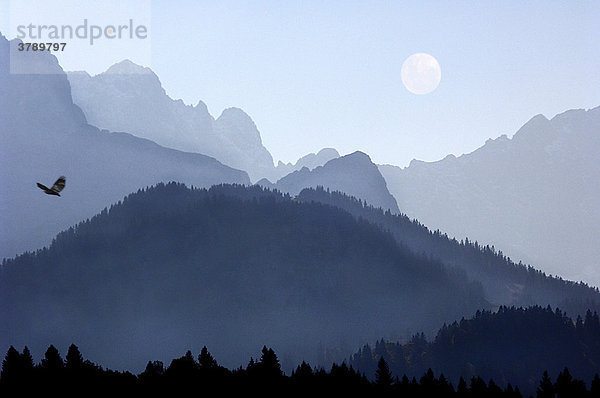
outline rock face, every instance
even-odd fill
[[[529,263],[546,272],[575,280],[581,280],[600,287],[600,246],[594,243],[600,241],[600,143],[600,107],[589,110],[571,110],[558,115],[550,120],[541,115],[535,116],[510,138],[504,136],[488,141],[476,151],[459,157],[449,156],[442,160],[429,163],[414,160],[406,169],[384,165],[379,167],[402,212],[434,229],[439,229],[459,239],[467,237],[480,243],[494,245],[515,260]]]
[[[320,186],[335,191],[340,191],[365,201],[370,205],[397,213],[398,209],[397,203],[388,190],[384,179],[376,166],[367,154],[359,151],[334,159],[310,171],[307,166],[280,179],[274,184],[264,184],[265,187],[274,188],[292,195],[297,195],[302,189]]]
[[[245,172],[223,165],[213,158],[195,153],[187,153],[162,147],[151,141],[125,133],[113,133],[90,126],[80,108],[73,103],[69,82],[54,56],[46,52],[24,54],[10,49],[9,42],[0,34],[0,151],[0,184],[7,188],[0,198],[0,258],[13,256],[26,250],[34,250],[48,244],[58,232],[93,215],[132,192],[158,182],[175,180],[196,186],[208,186],[225,182],[249,184],[250,180]],[[66,187],[60,197],[49,197],[36,187],[36,181],[50,186],[60,174],[66,176]],[[22,73],[8,73],[9,54],[13,68],[18,64]],[[131,74],[135,77],[152,76],[151,72],[144,70],[144,74]],[[123,72],[132,65],[120,65],[117,71]],[[155,83],[154,90],[161,89]]]
[[[149,139],[163,146],[183,151],[201,153],[212,157],[229,166],[247,171],[253,181],[261,177],[274,178],[274,168],[272,156],[263,145],[259,132],[251,118],[240,109],[232,108],[224,110],[220,117],[215,120],[209,113],[205,104],[201,101],[195,106],[186,105],[180,100],[174,100],[167,95],[158,77],[150,69],[135,64],[128,60],[124,60],[96,76],[91,76],[85,72],[69,72],[68,77],[71,84],[74,102],[81,107],[89,123],[96,126],[113,131],[126,131],[136,136]]]

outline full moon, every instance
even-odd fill
[[[417,53],[408,57],[404,62],[401,69],[401,78],[406,89],[415,94],[427,94],[435,90],[439,85],[441,78],[441,69],[437,60],[431,55],[424,53]]]

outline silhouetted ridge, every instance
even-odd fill
[[[395,197],[402,212],[434,229],[439,229],[458,239],[465,237],[499,247],[513,259],[518,259],[550,274],[600,287],[600,275],[598,268],[600,245],[588,243],[600,241],[600,214],[597,210],[600,202],[600,169],[597,165],[600,157],[600,106],[589,110],[571,109],[549,119],[542,115],[535,116],[525,124],[510,138],[505,135],[487,141],[484,145],[470,153],[433,162],[414,161],[404,168],[388,165],[379,166],[389,190]]]
[[[317,348],[337,346],[346,357],[364,342],[392,333],[397,335],[424,330],[432,333],[442,324],[489,307],[479,284],[468,282],[463,273],[446,270],[440,263],[415,254],[398,245],[391,234],[366,221],[356,219],[345,210],[319,203],[303,203],[283,194],[255,186],[221,185],[206,189],[188,189],[182,184],[168,183],[140,190],[86,221],[59,234],[50,247],[4,261],[0,275],[0,340],[2,344],[20,346],[27,344],[36,349],[49,344],[67,344],[75,339],[108,366],[137,366],[148,357],[166,358],[201,340],[212,347],[227,365],[236,366],[256,347],[266,341],[280,352],[284,369],[305,359],[317,363],[324,358]],[[118,354],[125,350],[133,352],[127,359]]]
[[[584,283],[576,283],[549,276],[533,267],[515,263],[494,247],[480,245],[467,239],[459,241],[450,238],[439,230],[431,231],[416,220],[412,220],[403,214],[395,215],[370,206],[363,201],[336,191],[330,191],[319,187],[315,189],[303,189],[296,199],[303,202],[319,202],[344,209],[359,219],[367,220],[392,233],[399,244],[415,253],[422,254],[442,262],[445,266],[464,270],[469,278],[482,283],[487,297],[493,303],[499,305],[515,305],[519,306],[542,305],[558,306],[574,316],[585,313],[587,309],[600,310],[600,294],[597,288],[593,288]]]
[[[9,257],[47,245],[57,233],[82,220],[91,217],[107,206],[142,187],[172,180],[205,187],[221,183],[250,184],[250,179],[246,172],[229,167],[208,156],[165,148],[147,139],[134,137],[128,129],[117,129],[118,133],[101,130],[89,124],[81,109],[73,103],[70,83],[53,54],[49,51],[32,53],[17,51],[17,39],[11,44],[2,36],[0,40],[0,158],[0,185],[12,188],[0,199],[0,258]],[[69,187],[58,201],[43,200],[31,191],[31,185],[38,181],[52,181],[62,174],[68,178]],[[115,107],[127,122],[133,118],[129,97],[120,97],[118,102],[104,101],[104,106]],[[127,74],[111,73],[111,77],[122,82],[135,78],[152,79],[152,74]],[[116,71],[126,72],[131,66],[124,62]],[[144,113],[143,121],[153,120],[154,113]],[[148,98],[148,90],[142,90],[139,97]],[[11,69],[20,73],[9,73]]]
[[[399,376],[417,377],[431,369],[437,374],[443,374],[456,386],[460,378],[467,380],[477,377],[487,380],[492,379],[504,389],[508,384],[517,385],[527,394],[534,394],[539,382],[539,378],[546,370],[554,379],[567,367],[574,377],[590,383],[596,374],[600,372],[600,323],[598,314],[590,311],[582,318],[572,319],[559,309],[553,310],[549,307],[532,306],[528,308],[500,307],[498,312],[478,311],[474,317],[443,326],[430,342],[420,333],[404,344],[379,340],[374,347],[366,345],[350,358],[349,364],[371,378],[375,378],[378,362],[382,357],[386,360],[392,374]]]
[[[6,351],[0,375],[0,394],[22,395],[24,390],[30,393],[61,391],[63,395],[81,395],[81,391],[115,392],[149,396],[169,396],[197,390],[217,391],[221,394],[275,396],[290,395],[315,396],[359,396],[458,397],[472,396],[513,397],[531,396],[537,393],[537,397],[594,397],[600,395],[600,377],[597,372],[600,323],[597,313],[587,312],[585,320],[578,318],[575,324],[558,309],[535,307],[525,309],[501,307],[497,313],[479,312],[472,318],[444,326],[430,343],[420,333],[405,344],[378,341],[373,349],[367,344],[347,362],[334,363],[327,367],[313,367],[304,360],[290,372],[284,372],[275,350],[264,345],[257,359],[251,357],[245,366],[229,369],[221,365],[204,345],[197,356],[190,350],[166,363],[150,360],[143,371],[135,375],[130,372],[106,369],[84,358],[76,344],[70,345],[64,358],[54,345],[49,346],[37,365],[27,345],[20,352],[12,346]]]

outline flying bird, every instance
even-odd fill
[[[60,196],[59,192],[62,191],[65,186],[66,180],[65,176],[60,176],[56,181],[51,188],[49,188],[43,185],[38,182],[37,185],[39,188],[43,190],[46,194]]]

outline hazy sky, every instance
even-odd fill
[[[366,151],[375,162],[406,166],[411,159],[437,160],[450,153],[457,155],[474,150],[488,139],[504,134],[511,135],[532,116],[541,113],[549,117],[571,108],[590,108],[600,105],[600,1],[459,1],[157,1],[147,7],[134,6],[130,12],[149,15],[150,56],[137,59],[157,72],[168,94],[191,105],[203,100],[216,118],[224,108],[235,106],[244,109],[255,121],[265,144],[276,160],[291,161],[324,147],[334,147],[344,154],[356,150]],[[418,52],[430,53],[438,60],[442,71],[441,84],[428,95],[415,95],[405,89],[399,74],[406,57]],[[114,51],[110,55],[64,58],[63,67],[68,70],[85,68],[95,75],[126,54]],[[106,2],[91,2],[85,8],[85,15],[93,20],[95,8]],[[69,16],[70,7],[60,7],[58,13]],[[0,21],[0,27],[9,23],[5,15]],[[131,58],[135,61],[138,54],[132,50]]]

